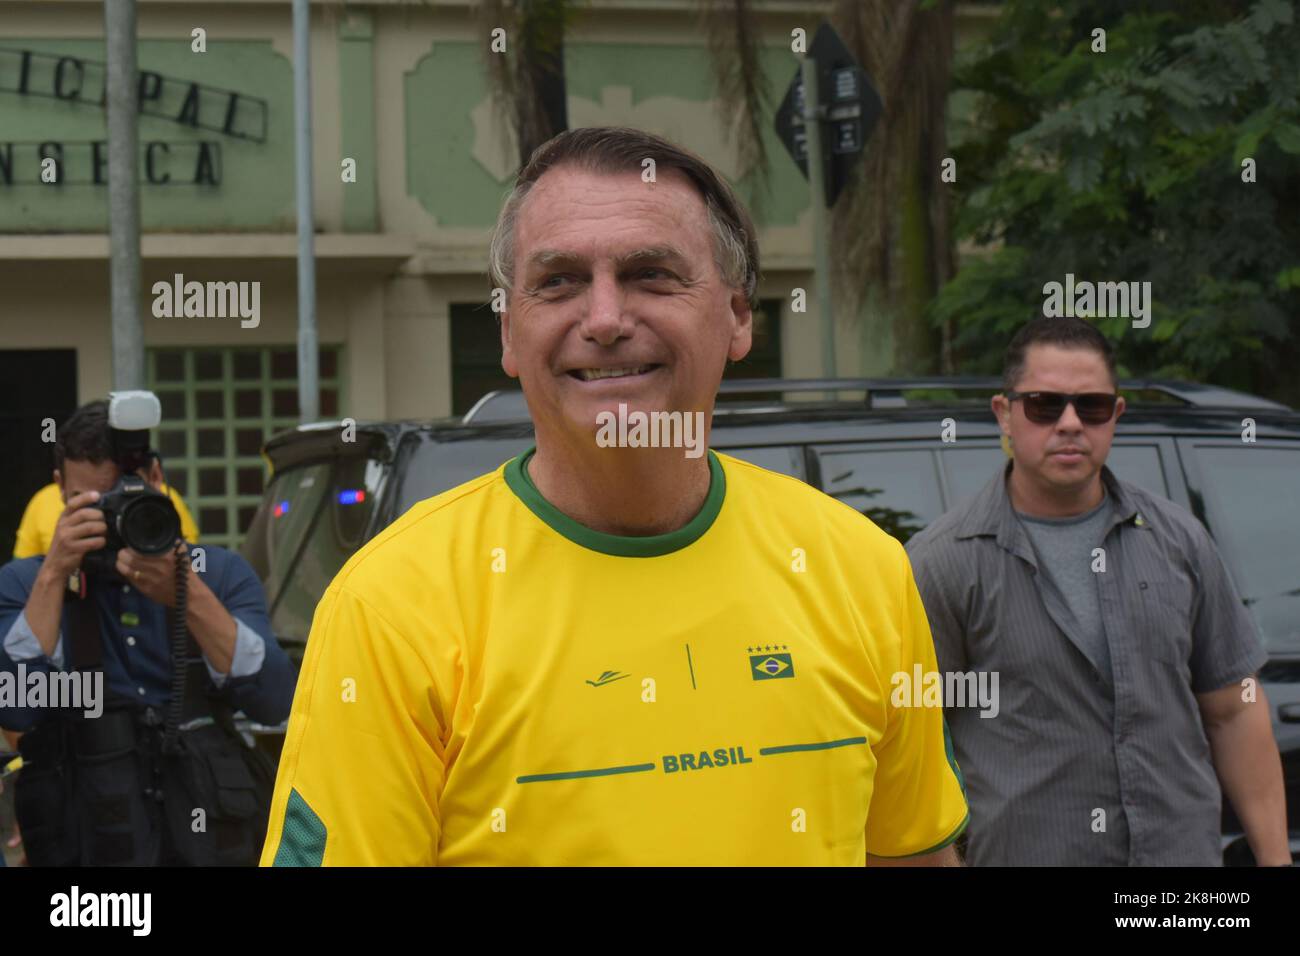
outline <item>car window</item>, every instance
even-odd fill
[[[968,445],[959,444],[941,448],[940,459],[948,485],[948,509],[961,505],[982,489],[1005,465],[1008,459],[999,445]],[[1134,444],[1115,442],[1107,459],[1108,468],[1119,478],[1167,498],[1170,494],[1158,445],[1142,443]]]
[[[804,459],[801,447],[779,446],[767,446],[765,447],[719,448],[717,450],[763,468],[806,481]]]
[[[1300,567],[1295,560],[1295,544],[1300,536],[1300,448],[1262,447],[1239,443],[1232,446],[1193,444],[1208,525],[1233,575],[1235,585],[1252,614],[1271,653],[1300,654]]]
[[[393,517],[399,517],[417,503],[493,471],[509,460],[525,452],[535,444],[534,438],[529,434],[518,438],[443,442],[421,439],[412,444],[398,467],[401,483]]]
[[[824,491],[860,511],[901,542],[905,542],[943,511],[937,467],[932,451],[921,449],[873,448],[847,451],[818,451]]]
[[[1148,491],[1166,498],[1170,497],[1168,485],[1162,465],[1159,447],[1153,444],[1124,444],[1118,443],[1113,444],[1106,464],[1117,478],[1140,487]]]
[[[305,642],[317,601],[348,558],[364,543],[374,504],[385,472],[383,464],[360,456],[290,468],[276,475],[267,490],[244,551],[264,579],[274,633],[285,642]]]
[[[983,488],[997,474],[1004,468],[1008,460],[998,443],[978,445],[960,443],[943,447],[938,454],[947,479],[948,493],[947,510],[967,501]]]

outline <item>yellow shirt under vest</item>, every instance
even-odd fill
[[[711,488],[702,510],[684,529],[655,537],[623,537],[591,531],[566,517],[542,498],[527,476],[528,455],[416,506],[353,556],[330,585],[316,610],[284,745],[262,863],[285,865],[863,865],[867,854],[896,857],[932,852],[954,840],[966,824],[967,807],[940,708],[891,706],[891,676],[936,669],[931,635],[904,549],[863,515],[793,478],[710,452]]]

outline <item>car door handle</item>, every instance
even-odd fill
[[[1293,723],[1300,723],[1300,703],[1288,703],[1290,704],[1280,705],[1278,709],[1279,718],[1282,722]]]

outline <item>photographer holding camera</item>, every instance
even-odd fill
[[[88,706],[25,694],[15,701],[0,695],[0,727],[22,732],[23,769],[17,779],[14,805],[32,865],[209,865],[254,863],[262,842],[274,769],[265,755],[244,743],[233,722],[235,710],[269,725],[287,718],[297,674],[272,635],[262,585],[240,555],[208,545],[199,561],[181,541],[179,520],[162,487],[163,472],[157,454],[147,447],[147,430],[159,421],[156,396],[124,392],[79,408],[57,433],[54,476],[66,504],[46,556],[11,561],[0,569],[0,677],[31,685],[68,686],[71,678],[95,676],[105,698]]]

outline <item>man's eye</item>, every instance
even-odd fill
[[[639,276],[641,278],[652,280],[660,279],[671,278],[671,273],[664,269],[656,267],[649,267],[640,271]]]
[[[568,274],[555,274],[546,277],[539,283],[538,289],[551,291],[562,290],[567,286],[571,286],[575,278]]]

